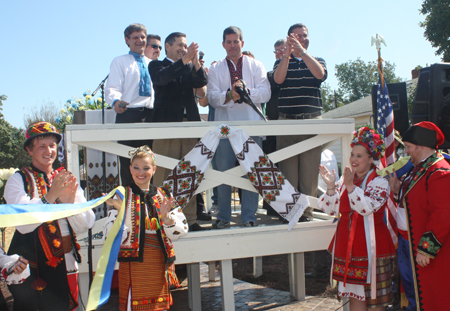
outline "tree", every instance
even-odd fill
[[[332,90],[330,86],[326,83],[322,83],[321,88],[321,93],[323,108],[323,112],[326,112],[331,110],[342,106],[349,103],[348,98],[346,98],[346,97],[341,89],[336,90]]]
[[[26,128],[30,125],[38,122],[45,121],[55,125],[57,124],[57,119],[60,115],[61,112],[61,108],[56,106],[55,102],[44,102],[38,107],[34,106],[28,110],[30,112],[24,115],[24,124]]]
[[[425,16],[425,21],[419,24],[425,29],[424,34],[425,38],[431,43],[432,47],[437,48],[436,55],[438,56],[442,55],[443,62],[450,62],[450,39],[449,41],[450,33],[450,0],[424,0],[422,7],[419,11]]]
[[[371,93],[372,86],[378,82],[378,76],[377,63],[373,61],[369,61],[367,64],[359,58],[355,61],[351,61],[335,66],[339,88],[349,103],[370,95]],[[395,64],[391,64],[390,62],[386,62],[383,66],[383,70],[386,83],[393,83],[402,82],[403,79],[395,75]]]
[[[23,130],[18,128],[14,127],[5,120],[2,111],[3,101],[7,100],[7,96],[1,94],[0,99],[0,168],[20,168],[29,164],[31,159],[28,154],[23,147],[23,143],[25,142],[25,138],[23,134]]]

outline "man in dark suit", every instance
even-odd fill
[[[169,35],[165,41],[166,58],[162,61],[152,61],[149,65],[149,70],[154,87],[155,95],[153,122],[171,122],[200,121],[200,117],[197,105],[195,99],[193,89],[201,88],[207,84],[207,75],[200,63],[198,57],[198,44],[194,42],[188,46],[185,33],[176,32]],[[153,152],[168,156],[172,158],[180,159],[186,155],[197,143],[197,139],[193,138],[187,139],[168,139],[154,140],[153,145]],[[189,203],[183,210],[188,222],[190,231],[196,231],[204,229],[197,224],[196,201],[194,196]],[[161,168],[156,171],[153,182],[156,186],[160,186],[171,171]]]

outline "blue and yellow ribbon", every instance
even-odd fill
[[[111,229],[108,234],[108,237],[105,241],[97,266],[96,272],[91,286],[86,310],[96,310],[101,305],[107,302],[110,296],[111,283],[113,276],[115,264],[119,253],[122,237],[124,222],[125,207],[124,190],[122,186],[115,189],[120,191],[119,195],[122,201],[122,206]]]
[[[103,203],[108,199],[117,194],[123,201],[122,206],[104,244],[89,295],[87,310],[94,310],[108,301],[110,295],[110,291],[114,268],[120,248],[123,230],[125,205],[124,198],[125,189],[121,186],[116,188],[105,196],[84,203],[70,204],[7,204],[1,205],[0,212],[0,227],[8,227],[47,222],[72,216],[89,210]]]
[[[413,165],[411,161],[409,156],[407,157],[403,157],[399,159],[399,160],[383,169],[377,171],[377,174],[382,177],[386,177],[388,173],[392,174],[393,170],[394,169],[395,169],[397,177],[398,178],[400,178],[407,173],[413,168]]]

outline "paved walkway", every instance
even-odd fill
[[[341,307],[341,303],[332,298],[314,297],[309,297],[303,301],[296,301],[291,298],[289,292],[272,289],[234,279],[235,307],[236,311],[263,310],[278,310],[282,311],[295,310],[315,310],[319,311],[326,310],[336,310]],[[215,282],[209,282],[208,275],[208,266],[202,263],[200,266],[200,273],[202,304],[202,310],[207,311],[222,311],[222,301],[219,275],[216,270]],[[170,311],[189,311],[188,302],[187,288],[183,287],[172,292],[174,303]],[[187,284],[184,281],[182,285]]]
[[[296,301],[291,298],[289,292],[272,289],[234,279],[235,307],[235,311],[262,310],[285,311],[298,310],[302,311],[311,310],[319,311],[328,310],[342,310],[340,302],[332,298],[314,297],[312,296],[303,301]],[[208,266],[202,263],[200,266],[202,311],[222,311],[222,299],[219,274],[216,270],[215,282],[210,282],[208,276]],[[182,288],[172,291],[174,303],[170,311],[199,311],[189,309],[188,302],[187,280],[182,283]],[[277,216],[268,216],[265,210],[258,209],[257,216],[257,220],[260,225],[276,225],[281,223]],[[118,292],[113,292],[109,301],[106,305],[101,307],[96,311],[118,311]],[[240,206],[238,205],[233,207],[232,222],[231,226],[242,226],[240,219]],[[211,226],[211,221],[199,222],[200,224],[207,227]],[[9,235],[13,232],[13,228],[7,228],[11,231]]]

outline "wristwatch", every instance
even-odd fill
[[[306,50],[302,48],[302,51],[300,55],[298,56],[301,57],[306,53]]]

